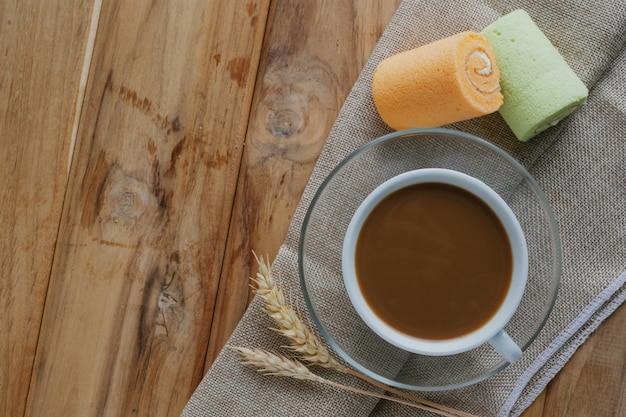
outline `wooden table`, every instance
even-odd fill
[[[0,3],[0,191],[1,195],[0,370],[0,416],[177,416],[230,334],[251,299],[247,278],[255,272],[250,250],[275,256],[328,132],[351,87],[400,0],[271,1],[267,0],[194,1],[6,0]],[[624,359],[626,308],[622,307],[591,337],[524,416],[626,416],[626,363]]]

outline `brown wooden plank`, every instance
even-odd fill
[[[0,416],[23,416],[39,330],[66,184],[70,139],[86,37],[89,26],[91,2],[75,1],[37,1],[10,0],[0,2],[0,199],[0,315]]]
[[[117,0],[104,3],[68,189],[68,195],[62,219],[27,410],[33,416],[97,415],[102,416],[140,415],[151,416],[179,415],[201,375],[230,215],[268,6],[265,0],[161,2]]]
[[[263,50],[258,84],[255,93],[237,195],[233,215],[207,357],[207,367],[214,360],[239,320],[250,300],[249,283],[250,267],[256,268],[251,254],[252,250],[273,259],[283,241],[292,216],[331,127],[347,95],[400,1],[371,0],[363,1],[305,2],[292,0],[273,3]]]

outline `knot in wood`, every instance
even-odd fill
[[[274,111],[270,111],[268,115],[268,129],[273,136],[284,138],[290,138],[301,128],[303,119],[299,113],[290,108],[284,108]]]
[[[173,296],[173,295],[166,291],[162,291],[159,295],[158,304],[159,309],[163,311],[164,310],[171,308],[177,305],[178,301]]]
[[[128,188],[122,187],[119,189],[113,190],[108,196],[107,203],[110,203],[113,214],[113,217],[119,220],[126,219],[137,219],[143,214],[146,208],[150,195],[147,191],[140,188],[130,187]]]
[[[133,227],[137,222],[146,217],[146,213],[152,213],[156,211],[158,204],[155,196],[150,190],[147,184],[124,174],[120,168],[112,168],[108,174],[102,192],[102,205],[99,215],[102,220],[107,223],[125,227]]]

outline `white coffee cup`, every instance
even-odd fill
[[[343,245],[342,260],[343,276],[348,295],[358,314],[370,328],[384,340],[406,351],[425,355],[438,356],[456,354],[470,350],[485,343],[490,343],[505,360],[512,363],[521,358],[522,350],[503,329],[517,309],[524,293],[528,271],[528,253],[524,233],[513,212],[504,200],[496,192],[481,181],[466,174],[451,170],[436,168],[427,168],[407,172],[387,180],[368,195],[355,212],[347,229]],[[474,331],[454,338],[437,340],[419,338],[399,331],[385,322],[372,311],[360,290],[356,275],[355,254],[357,241],[362,225],[374,207],[393,192],[414,184],[435,182],[447,184],[459,187],[472,193],[488,205],[500,220],[508,236],[512,251],[513,268],[510,286],[500,307],[487,322]]]

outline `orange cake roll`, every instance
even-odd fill
[[[503,102],[499,81],[500,75],[493,52],[487,39],[482,34],[471,32],[465,32],[389,57],[381,62],[375,70],[372,82],[373,98],[377,109],[384,122],[396,130],[419,127],[436,127],[496,112]]]

